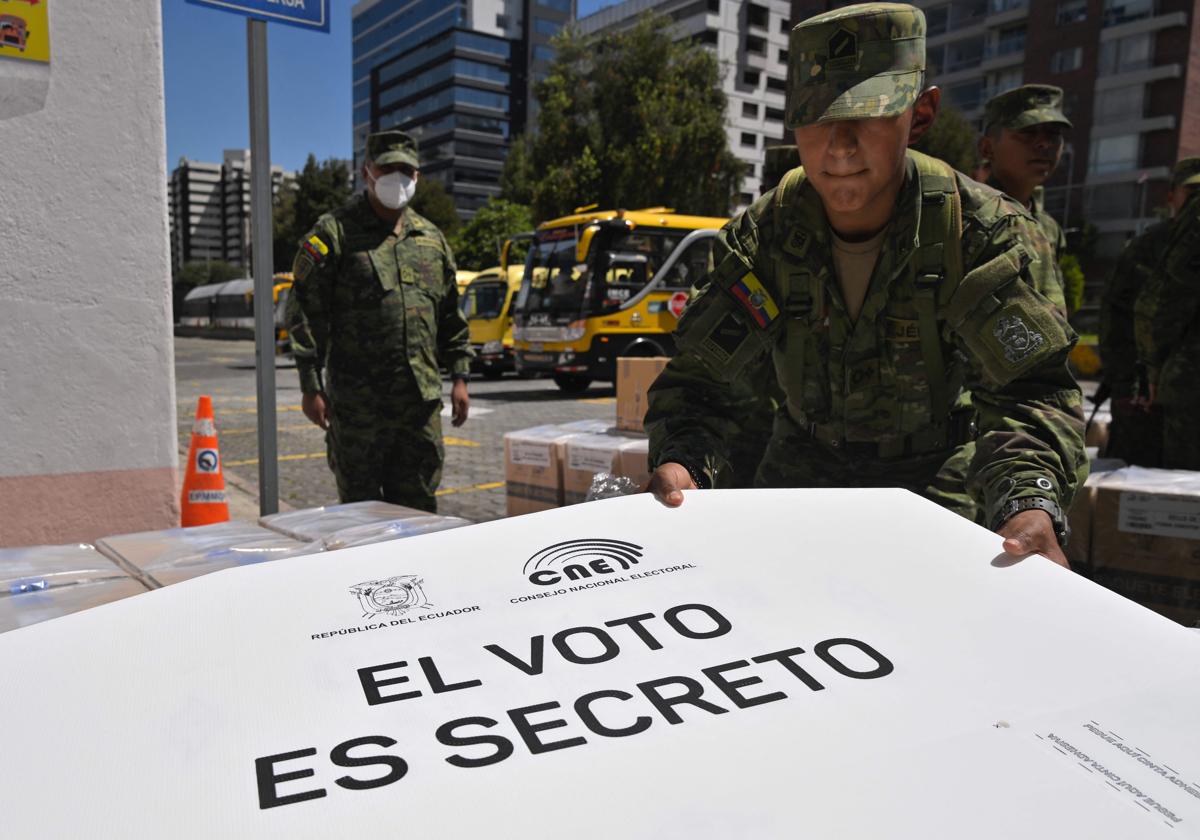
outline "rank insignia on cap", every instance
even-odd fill
[[[329,249],[321,239],[315,235],[308,238],[302,245],[303,249],[312,257],[316,264],[321,264],[329,252]]]
[[[759,326],[765,329],[779,316],[779,308],[753,272],[748,272],[730,287],[730,292],[743,306]]]
[[[841,59],[853,59],[857,57],[857,37],[851,32],[845,29],[839,29],[828,41],[828,57],[831,61]]]

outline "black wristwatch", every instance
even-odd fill
[[[711,489],[712,486],[705,472],[686,462],[676,461],[686,469],[695,485],[699,489]]]
[[[997,517],[993,530],[997,530],[1009,519],[1017,513],[1027,510],[1038,509],[1047,512],[1051,518],[1055,535],[1060,546],[1066,548],[1070,535],[1070,526],[1059,505],[1050,499],[1039,497],[1026,497],[1009,501],[1001,509]]]
[[[456,373],[451,376],[451,382],[460,381],[469,382],[470,378],[470,373]]]

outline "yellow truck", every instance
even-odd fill
[[[495,267],[480,272],[465,289],[460,304],[470,328],[470,342],[475,352],[474,369],[488,379],[498,379],[503,373],[514,369],[512,302],[521,284],[523,266],[512,266],[507,268]]]
[[[637,210],[598,210],[593,206],[579,208],[571,215],[540,224],[530,245],[514,309],[514,350],[516,369],[522,373],[548,372],[560,389],[570,393],[582,392],[593,381],[614,381],[618,357],[674,355],[673,332],[691,287],[712,268],[712,248],[717,233],[728,219],[685,215],[664,206]]]

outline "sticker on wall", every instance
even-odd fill
[[[0,0],[0,57],[35,62],[50,63],[50,38],[47,7],[49,0]]]

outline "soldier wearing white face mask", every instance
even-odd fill
[[[379,499],[435,512],[443,458],[440,366],[451,371],[453,426],[466,422],[469,404],[467,381],[471,355],[467,322],[459,310],[454,260],[444,236],[433,224],[408,207],[420,176],[416,142],[402,131],[388,131],[369,135],[363,174],[368,189],[342,207],[321,217],[302,243],[294,264],[295,283],[288,310],[291,343],[300,377],[304,415],[326,431],[328,460],[337,480],[340,502]]]

